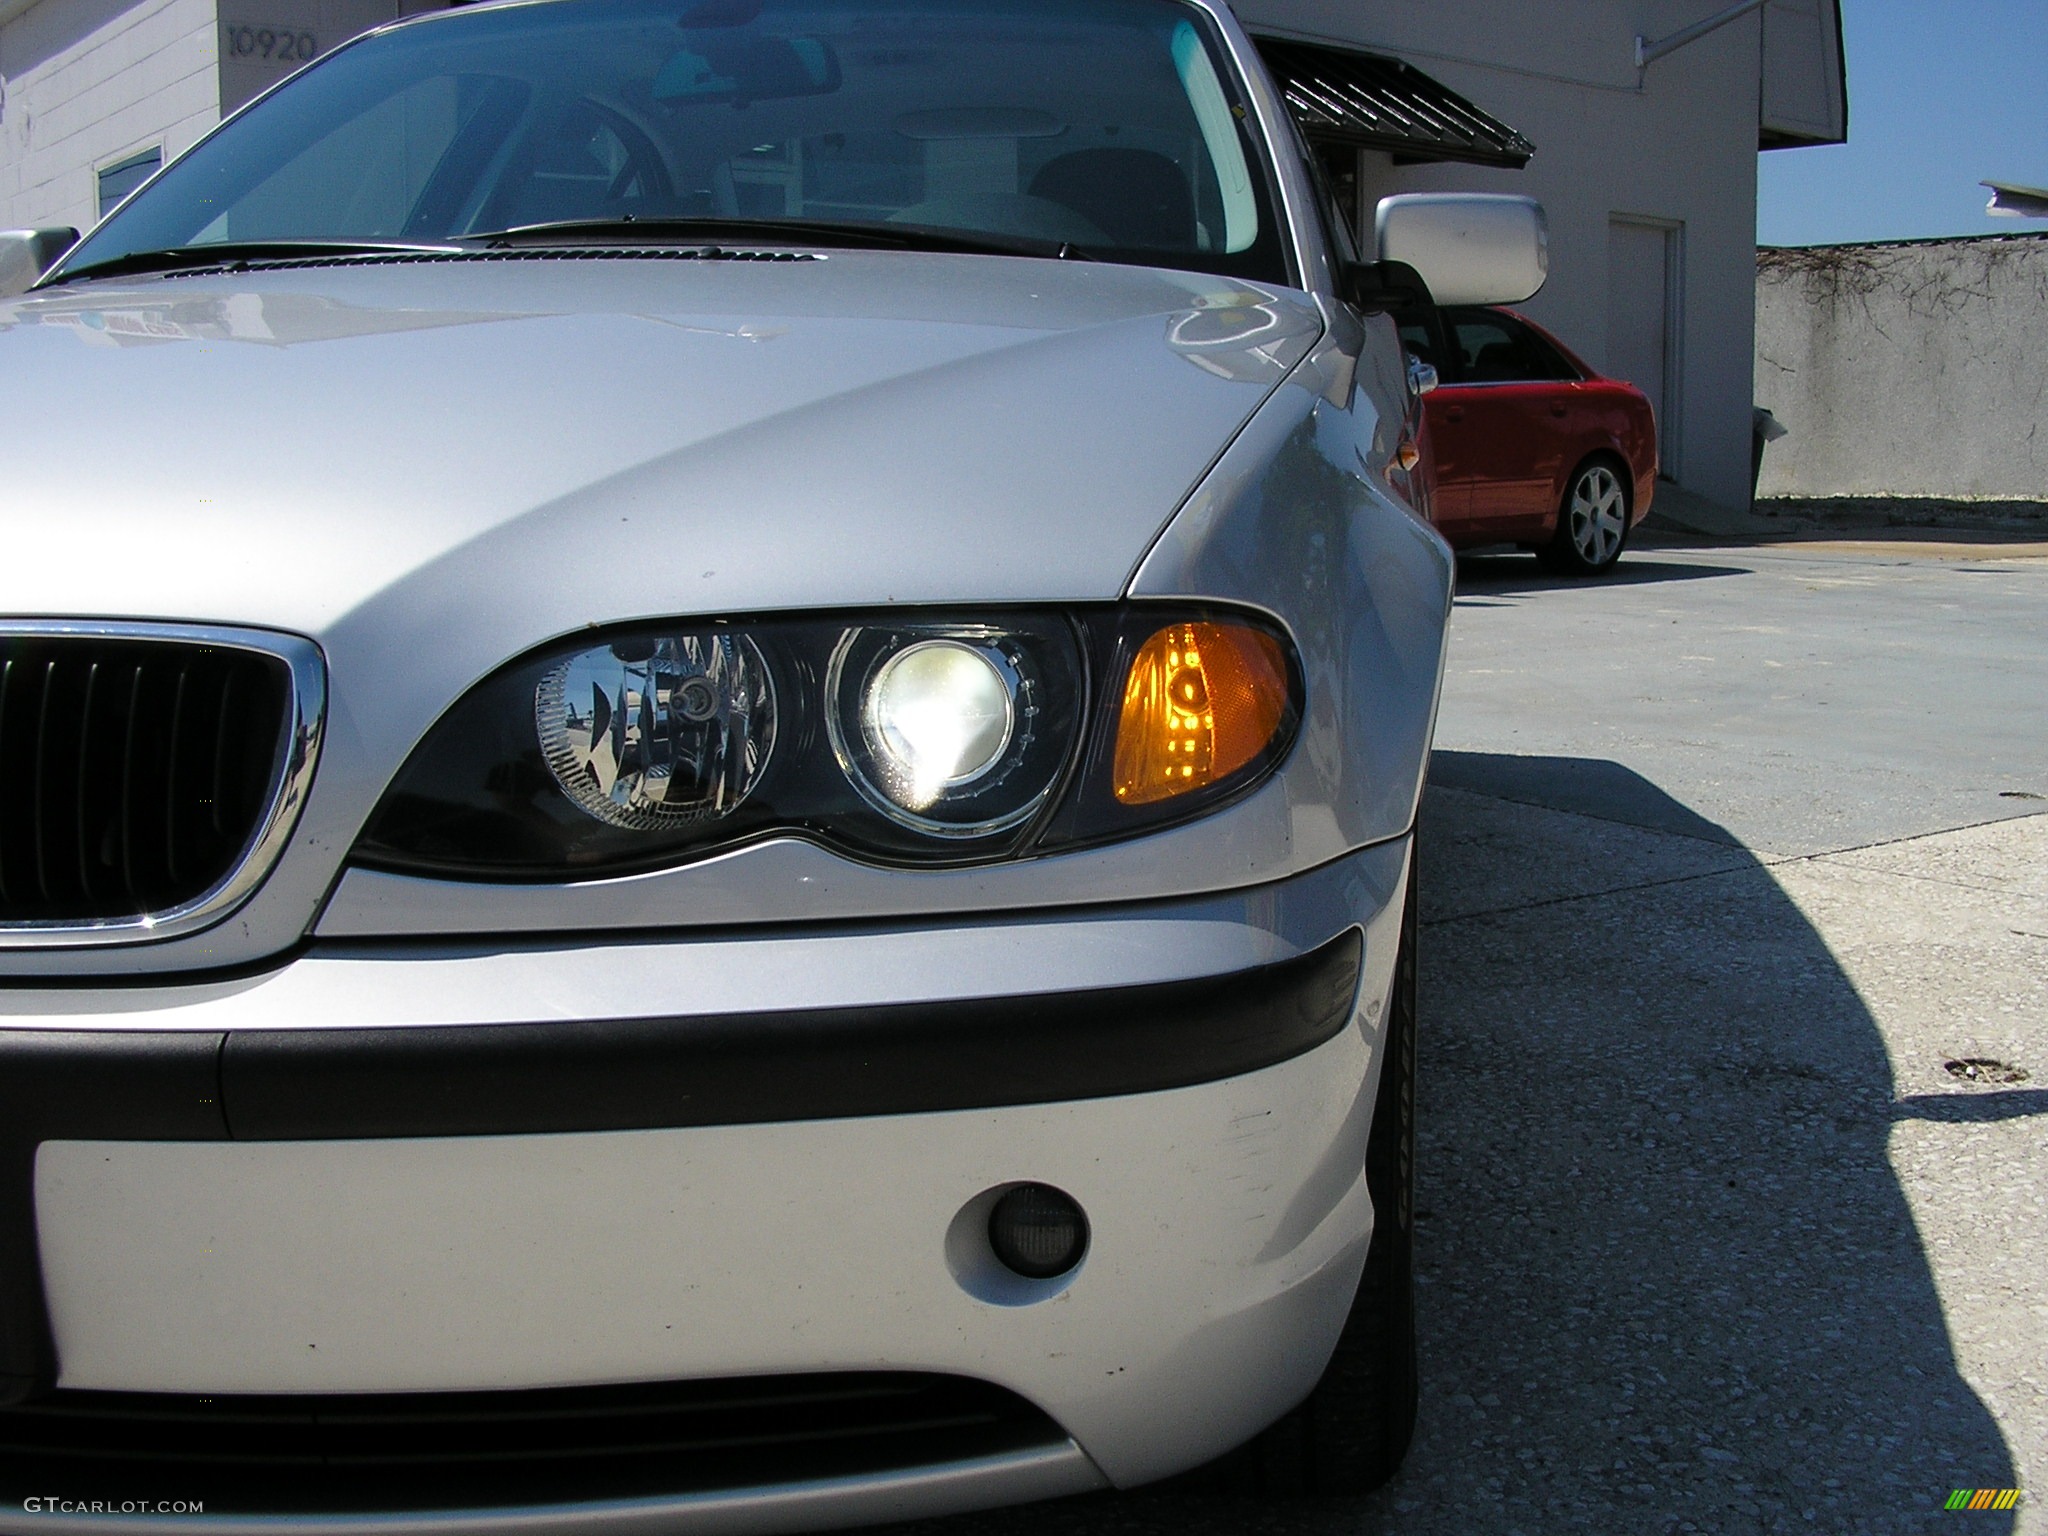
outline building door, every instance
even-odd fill
[[[1655,413],[1660,464],[1663,474],[1676,478],[1680,457],[1682,354],[1682,224],[1617,216],[1610,220],[1608,291],[1607,375],[1629,382],[1646,393]]]

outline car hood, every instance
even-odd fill
[[[752,260],[543,253],[509,257],[343,263],[64,285],[0,306],[0,450],[10,493],[0,505],[0,614],[170,618],[267,625],[338,641],[356,627],[474,649],[479,665],[557,633],[634,617],[917,602],[1031,602],[1114,598],[1167,519],[1321,329],[1306,295],[1227,279],[1091,263],[896,253],[839,253]]]

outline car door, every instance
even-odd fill
[[[1564,467],[1577,372],[1515,317],[1494,309],[1449,308],[1444,313],[1444,327],[1455,379],[1431,397],[1431,428],[1447,537],[1465,543],[1542,536],[1554,512],[1555,490]]]

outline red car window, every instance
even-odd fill
[[[1490,309],[1446,309],[1444,316],[1457,368],[1456,382],[1465,384],[1572,381],[1579,378],[1578,371],[1538,334],[1512,317]]]

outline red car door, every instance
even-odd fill
[[[1536,536],[1552,513],[1552,489],[1561,470],[1562,455],[1555,411],[1556,385],[1484,384],[1446,387],[1432,397],[1430,423],[1447,535],[1455,542],[1492,537]]]
[[[1465,391],[1447,381],[1425,399],[1426,441],[1432,464],[1433,494],[1432,519],[1447,538],[1459,543],[1468,518],[1471,498],[1470,444],[1466,428],[1470,416],[1462,398]]]
[[[1458,381],[1433,395],[1433,431],[1441,420],[1445,438],[1437,447],[1439,474],[1452,482],[1459,538],[1540,538],[1549,524],[1574,430],[1576,377],[1561,358],[1515,318],[1493,310],[1451,309],[1444,316]]]

